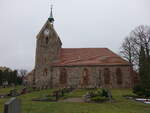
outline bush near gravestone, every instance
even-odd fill
[[[17,89],[12,89],[14,90],[10,90],[8,96],[15,97],[20,95],[17,91]]]
[[[143,87],[143,86],[139,84],[137,85],[133,88],[133,93],[134,93],[141,97],[150,97],[150,88]]]
[[[112,96],[110,91],[107,89],[99,89],[95,91],[89,91],[84,97],[86,102],[104,102],[111,101],[112,100]]]
[[[109,97],[109,95],[108,92],[109,94],[108,90],[104,89],[102,89],[101,96],[105,97]]]

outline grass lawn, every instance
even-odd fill
[[[40,92],[35,92],[28,94],[20,96],[19,98],[21,98],[22,102],[22,108],[23,112],[21,113],[150,113],[150,105],[148,105],[141,103],[129,100],[124,99],[121,95],[132,94],[132,91],[128,89],[121,90],[117,90],[113,89],[112,92],[113,97],[115,98],[116,102],[112,103],[104,103],[100,104],[88,103],[82,103],[64,102],[58,102],[60,103],[54,102],[34,102],[30,100],[33,98],[42,97],[45,95],[51,94],[53,90],[51,89],[47,89],[49,90],[38,91]],[[80,89],[73,91],[73,92],[66,95],[65,94],[65,98],[80,97],[81,97],[88,91],[86,90],[81,90]],[[0,112],[3,112],[3,104],[9,99],[0,99]],[[9,89],[0,89],[0,94],[8,91]]]

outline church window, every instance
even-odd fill
[[[67,70],[64,68],[63,67],[60,71],[60,76],[59,80],[60,84],[66,84],[67,82]]]
[[[116,74],[117,84],[121,85],[122,83],[122,72],[120,68],[117,68],[116,70]]]
[[[98,81],[98,85],[100,88],[101,82],[101,70],[99,70]]]
[[[104,80],[105,84],[109,84],[110,82],[110,72],[108,68],[105,68],[104,71]]]

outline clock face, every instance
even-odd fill
[[[44,35],[47,36],[49,35],[49,30],[47,29],[44,30]]]

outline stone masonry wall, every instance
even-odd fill
[[[110,67],[104,66],[87,66],[83,67],[79,66],[80,67],[56,67],[52,69],[51,81],[52,87],[56,88],[57,87],[68,87],[85,88],[92,88],[96,87],[117,88],[129,88],[131,87],[131,83],[130,68],[129,66],[108,66]],[[65,69],[67,72],[67,83],[63,84],[60,83],[61,69]],[[104,69],[105,69],[108,68],[110,72],[110,82],[109,84],[105,84],[104,79]],[[117,68],[120,68],[122,72],[122,84],[117,84],[116,71]],[[82,81],[84,74],[84,69],[87,69],[88,71],[88,81],[89,81],[87,85],[82,85],[81,81]]]
[[[81,67],[83,66],[73,67],[51,67],[45,66],[45,67],[38,69],[35,72],[36,77],[35,78],[36,87],[40,89],[47,88],[60,88],[67,87],[84,88],[96,88],[94,87],[101,88],[131,88],[132,86],[130,68],[129,66],[92,66],[87,66]],[[61,70],[64,69],[65,69],[67,73],[67,81],[65,84],[61,84],[60,82]],[[104,75],[104,71],[107,67],[108,68],[110,72],[110,82],[109,84],[105,84]],[[122,72],[122,84],[117,84],[117,80],[116,73],[117,68],[120,68]],[[88,71],[88,81],[89,81],[87,85],[82,85],[83,74],[85,69],[89,70]],[[46,74],[45,69],[48,69]]]

